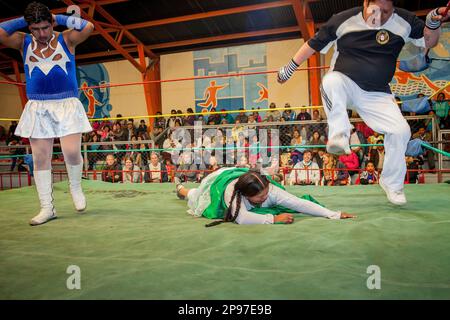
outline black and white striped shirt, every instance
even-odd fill
[[[368,91],[391,92],[389,86],[396,69],[396,63],[401,50],[406,43],[411,42],[418,47],[425,47],[424,32],[425,23],[412,13],[400,8],[395,8],[394,13],[385,24],[378,28],[372,28],[367,25],[363,17],[363,7],[359,7],[347,10],[335,15],[324,25],[320,29],[313,38],[308,41],[310,47],[325,54],[333,44],[336,48],[332,61],[330,70],[338,71],[348,76],[364,90]]]

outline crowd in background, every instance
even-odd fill
[[[384,157],[383,136],[372,130],[362,122],[353,122],[350,145],[380,144],[380,146],[355,146],[351,148],[351,154],[338,156],[327,154],[323,146],[327,141],[327,126],[323,116],[319,110],[290,110],[290,104],[286,103],[283,109],[264,112],[254,109],[250,111],[243,110],[236,114],[225,114],[195,115],[192,108],[187,108],[186,113],[173,109],[169,118],[157,117],[151,123],[147,120],[122,119],[114,121],[105,120],[92,122],[93,131],[83,135],[83,142],[88,143],[87,169],[102,171],[102,180],[110,182],[130,182],[135,183],[170,182],[177,176],[187,181],[199,182],[210,172],[224,166],[238,166],[254,168],[261,164],[261,151],[260,146],[263,141],[268,147],[266,153],[270,160],[269,168],[281,168],[272,171],[272,175],[287,184],[296,185],[330,185],[373,184],[378,183],[378,177],[383,167]],[[199,123],[204,125],[215,126],[219,131],[213,137],[203,137],[201,142],[195,141],[187,145],[172,136],[177,128],[192,126]],[[440,129],[450,129],[450,106],[442,92],[435,101],[430,101],[430,111],[426,113],[432,115]],[[26,150],[15,146],[28,144],[28,140],[13,136],[17,122],[12,122],[8,131],[0,129],[0,136],[10,148],[11,155],[22,155]],[[413,138],[419,138],[425,141],[432,141],[432,121],[422,119],[409,121]],[[420,158],[405,157],[408,169],[417,170],[425,167],[431,170],[435,169],[435,153],[428,151]],[[208,153],[208,163],[196,161],[195,157],[204,156],[206,148],[198,152],[188,151],[183,152],[175,164],[172,156],[174,152],[166,149],[173,148],[203,148],[210,146],[224,146],[223,152],[212,151]],[[27,170],[21,157],[12,157],[11,170],[23,171]],[[418,182],[418,173],[410,172],[405,179],[408,184]],[[277,158],[273,159],[271,146],[279,148]],[[277,143],[273,142],[272,129],[277,129],[278,138]],[[267,134],[264,139],[257,129],[267,129]],[[246,129],[255,130],[253,135],[243,134]],[[349,110],[349,116],[353,118],[359,117]],[[305,121],[300,124],[288,124],[292,121]],[[278,108],[274,102],[268,107],[272,109]],[[224,126],[232,132],[227,135]],[[101,144],[104,142],[116,142],[113,144]],[[124,118],[119,113],[115,118]],[[190,132],[193,138],[193,129],[189,128]],[[417,115],[411,112],[404,115]]]

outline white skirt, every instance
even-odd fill
[[[29,100],[24,109],[19,122],[15,131],[15,135],[27,138],[35,138],[39,139],[48,138],[56,138],[78,133],[83,133],[93,131],[89,122],[84,108],[81,102],[77,97],[57,100]]]
[[[233,167],[225,167],[213,172],[203,179],[199,187],[198,188],[190,189],[187,196],[189,210],[188,208],[187,212],[191,215],[196,217],[200,217],[206,209],[211,203],[210,188],[213,183],[218,176],[225,171],[236,169]]]

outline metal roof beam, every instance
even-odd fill
[[[178,41],[162,43],[158,44],[148,45],[147,48],[152,49],[157,49],[172,48],[191,45],[206,43],[240,39],[261,36],[282,34],[284,33],[299,32],[297,25],[293,27],[289,27],[270,29],[248,32],[237,33],[224,35],[200,38]],[[113,50],[109,51],[93,53],[77,55],[77,59],[87,59],[99,57],[104,56],[111,56],[118,55],[121,53]],[[137,52],[137,48],[128,44],[123,46],[129,53],[133,52]]]
[[[89,21],[94,24],[95,29],[97,29],[105,39],[108,43],[109,43],[121,54],[142,73],[144,73],[146,68],[138,63],[126,50],[109,35],[97,21],[96,21],[85,12],[81,9],[80,10],[80,15],[85,19]],[[64,3],[69,6],[70,5],[76,5],[70,0],[63,0]]]
[[[266,3],[251,5],[237,7],[219,10],[217,10],[199,13],[169,18],[156,20],[132,24],[124,25],[123,27],[128,30],[138,29],[170,24],[189,21],[197,20],[214,17],[234,14],[273,8],[292,5],[290,0],[279,0]],[[106,30],[109,32],[112,32],[116,30]]]

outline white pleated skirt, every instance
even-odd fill
[[[27,138],[35,138],[39,139],[48,138],[57,138],[78,133],[83,133],[93,131],[89,122],[84,108],[81,102],[78,98],[67,98],[58,100],[29,100],[24,109],[16,129],[15,135]]]
[[[213,172],[203,179],[201,183],[198,188],[190,189],[187,196],[189,210],[188,208],[187,212],[191,215],[198,217],[202,216],[204,211],[211,203],[210,188],[213,183],[218,176],[222,173],[226,171],[236,169],[233,167],[225,167]]]

